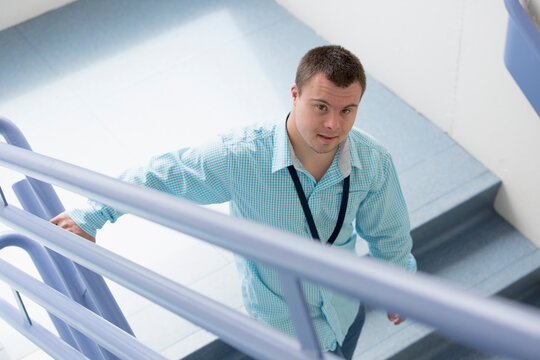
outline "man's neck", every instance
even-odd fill
[[[336,152],[329,154],[314,154],[318,156],[307,156],[301,157],[297,154],[298,158],[306,170],[315,178],[316,182],[319,182],[322,178],[332,163]]]

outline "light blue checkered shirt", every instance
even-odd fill
[[[251,126],[230,134],[220,136],[215,140],[195,148],[187,148],[152,158],[147,165],[124,172],[120,177],[124,181],[155,189],[202,204],[229,202],[231,215],[285,230],[305,238],[311,238],[309,228],[287,167],[293,163],[296,168],[323,244],[329,238],[335,227],[340,207],[343,179],[350,174],[350,195],[344,224],[333,246],[354,252],[357,234],[367,241],[371,256],[411,271],[416,271],[416,263],[411,253],[412,244],[408,214],[391,157],[387,150],[366,134],[354,128],[340,147],[329,169],[318,183],[303,167],[294,154],[287,135],[285,121],[279,124]],[[244,305],[251,316],[291,335],[295,333],[277,274],[272,269],[237,256],[237,265],[241,280]],[[359,302],[322,287],[306,282],[303,286],[307,303],[322,349],[326,351],[334,350],[337,344],[341,344],[358,310]],[[114,222],[123,214],[112,208],[89,200],[87,207],[70,210],[68,214],[83,230],[92,235],[108,221]]]

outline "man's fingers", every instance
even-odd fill
[[[397,314],[391,313],[387,313],[387,316],[390,321],[394,323],[394,325],[398,325],[405,321],[407,319]]]
[[[59,214],[50,220],[50,222],[54,224],[59,226],[63,226],[70,221],[72,222],[72,220],[66,213],[62,213],[60,214]]]
[[[50,221],[59,227],[70,231],[71,225],[70,223],[64,220],[61,219],[55,222]]]
[[[59,225],[57,224],[61,221],[61,217],[59,215],[55,217],[50,220],[51,223],[57,225]]]
[[[96,242],[95,237],[88,234],[81,228],[65,213],[61,213],[49,221],[61,228],[71,232],[79,236],[91,241],[95,243]]]

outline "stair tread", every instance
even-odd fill
[[[462,183],[459,187],[451,189],[444,193],[439,194],[439,196],[424,202],[422,205],[415,208],[409,207],[411,227],[414,230],[426,224],[433,219],[449,211],[459,205],[468,201],[489,189],[498,187],[502,181],[488,170],[475,177],[473,177]]]
[[[470,231],[446,242],[443,246],[430,253],[426,253],[419,260],[419,270],[430,273],[458,288],[482,296],[490,296],[496,294],[533,271],[540,268],[540,250],[501,218],[495,215],[487,219]],[[390,357],[401,350],[432,333],[434,329],[410,320],[397,327],[385,319],[386,313],[380,310],[368,311],[365,325],[357,351],[357,357],[364,359],[381,359]]]
[[[432,274],[461,288],[468,288],[475,285],[499,272],[524,256],[537,250],[536,246],[525,238],[509,224],[500,217],[495,214],[481,221],[464,233],[459,234],[417,259],[419,270]]]

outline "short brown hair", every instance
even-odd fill
[[[363,92],[365,92],[366,84],[366,76],[362,65],[357,56],[341,46],[337,45],[328,45],[314,48],[308,51],[302,58],[298,66],[295,81],[299,94],[304,84],[315,75],[322,72],[326,77],[329,80],[337,86],[345,88],[357,81],[360,83]]]

